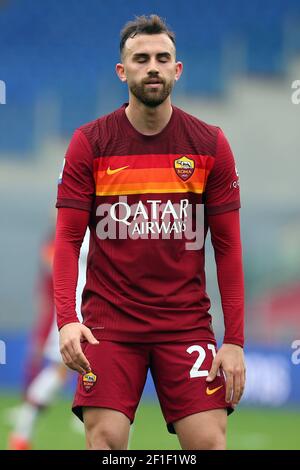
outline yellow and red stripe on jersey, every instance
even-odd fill
[[[165,155],[151,154],[144,155],[106,156],[94,159],[94,176],[97,196],[155,193],[181,193],[190,192],[202,194],[204,191],[208,176],[214,164],[214,158],[206,155],[199,155],[169,154]]]

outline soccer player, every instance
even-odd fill
[[[183,449],[225,449],[227,416],[241,399],[245,382],[243,318],[243,277],[239,219],[240,198],[238,177],[231,149],[221,129],[205,123],[173,105],[170,96],[174,84],[180,77],[183,66],[176,58],[174,35],[158,15],[138,17],[124,26],[120,41],[121,63],[116,64],[116,72],[121,81],[128,84],[129,101],[113,112],[83,126],[76,130],[68,148],[58,190],[57,206],[58,210],[54,267],[54,286],[62,357],[66,365],[80,373],[72,410],[84,422],[88,449],[126,449],[130,425],[133,421],[149,368],[152,374],[162,410],[169,432],[176,433]],[[204,239],[209,227],[214,249],[225,324],[225,337],[218,353],[209,311],[210,302],[205,289],[204,248],[201,242],[201,225]],[[87,225],[90,229],[90,246],[88,258],[87,277],[82,303],[83,325],[78,320],[75,310],[75,292],[79,250]]]

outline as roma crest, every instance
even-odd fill
[[[184,181],[188,180],[192,175],[194,171],[195,166],[195,162],[191,159],[186,156],[182,156],[174,161],[174,167],[177,174],[180,178]]]
[[[97,380],[97,376],[91,372],[89,372],[82,377],[83,385],[86,391],[89,391],[95,384]]]

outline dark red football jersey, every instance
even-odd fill
[[[200,231],[207,232],[206,215],[226,212],[240,208],[239,184],[233,156],[228,143],[221,129],[205,123],[174,106],[170,121],[160,133],[150,136],[140,134],[130,123],[125,112],[126,104],[114,112],[81,127],[75,132],[66,154],[64,168],[59,181],[57,207],[67,207],[90,211],[90,245],[87,270],[87,281],[83,294],[82,311],[84,322],[88,327],[99,330],[100,338],[118,341],[150,342],[176,340],[211,340],[214,336],[211,326],[210,303],[205,287],[204,248],[196,244],[197,249],[187,248],[187,243],[201,237]],[[204,207],[204,222],[200,227],[197,222]]]

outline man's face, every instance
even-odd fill
[[[122,57],[123,64],[117,64],[117,72],[122,81],[127,81],[130,92],[141,102],[148,107],[155,107],[164,102],[171,92],[175,81],[179,78],[182,68],[182,64],[175,61],[175,48],[173,43],[169,37],[165,34],[155,34],[153,35],[141,34],[128,39],[125,44]]]

